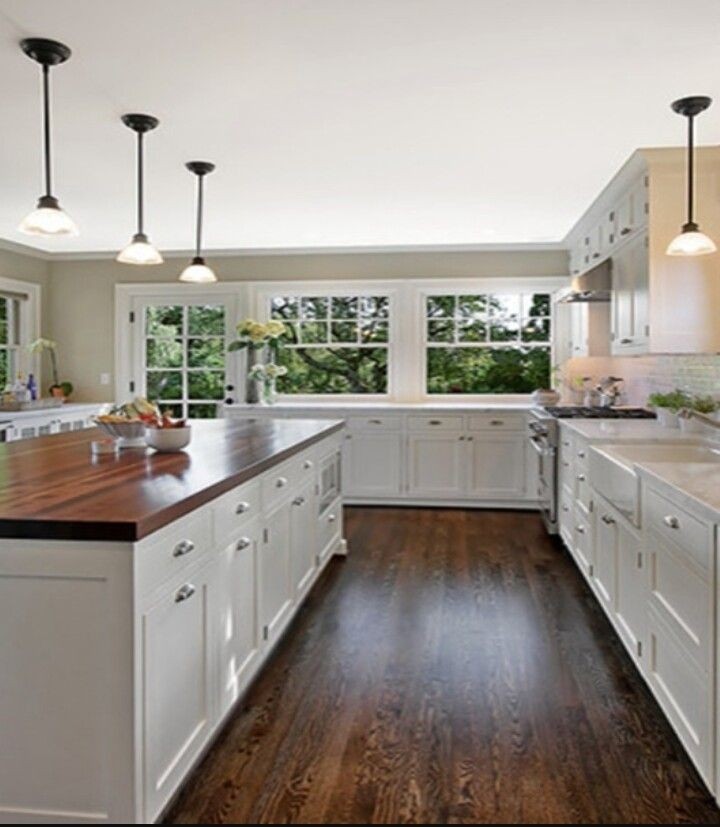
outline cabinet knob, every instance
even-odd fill
[[[302,506],[305,502],[305,498],[301,496],[297,496],[293,501],[293,505],[296,506]]]
[[[246,512],[251,508],[250,503],[244,501],[239,503],[238,503],[235,510],[238,515],[242,514]]]
[[[490,421],[490,425],[493,426],[501,426],[504,424],[504,420],[496,419],[494,419]]]
[[[577,480],[580,482],[584,482],[586,480],[586,476],[583,474],[578,474],[577,476]]]
[[[195,593],[196,589],[194,585],[189,583],[182,586],[178,591],[175,596],[175,602],[180,603],[185,601],[192,597]]]
[[[429,426],[437,426],[442,424],[442,420],[433,419],[428,421]]]
[[[474,439],[474,437],[472,436],[468,436],[467,439],[467,441],[473,441]]]
[[[576,531],[580,534],[585,534],[585,529],[583,525],[577,525],[576,527]]]
[[[663,522],[670,528],[675,529],[680,529],[680,521],[676,516],[672,516],[668,515],[663,518]]]
[[[313,468],[314,463],[310,460],[305,460],[303,464],[303,468],[306,470]]]
[[[582,450],[580,451],[578,451],[577,456],[582,459],[584,459],[586,456],[586,452]]]
[[[632,338],[624,338],[620,340],[621,345],[622,344],[630,344],[634,341],[633,340]]]
[[[251,540],[247,537],[242,537],[237,541],[236,546],[236,551],[243,551],[251,545]]]
[[[283,477],[279,477],[276,481],[276,486],[277,488],[281,488],[286,486],[288,482],[287,478]]]
[[[192,552],[195,547],[194,543],[190,540],[181,540],[175,547],[173,551],[173,557],[181,557],[186,555]]]
[[[621,229],[620,234],[621,236],[625,236],[629,234],[631,232],[631,228],[626,226]]]
[[[596,252],[592,256],[593,259],[597,259],[600,258],[600,254]]]
[[[607,514],[603,514],[601,518],[604,523],[608,525],[614,525],[616,521],[612,517]]]
[[[380,425],[382,424],[382,420],[378,419],[372,419],[368,420],[369,424],[376,425]]]
[[[334,523],[336,520],[337,519],[335,514],[330,514],[328,517],[328,522],[330,523]]]

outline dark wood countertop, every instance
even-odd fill
[[[344,427],[344,422],[308,420],[272,420],[250,423],[239,420],[201,420],[193,423],[192,442],[184,452],[158,453],[150,449],[125,449],[114,455],[92,456],[89,442],[102,436],[97,428],[0,445],[0,538],[72,540],[137,541]]]

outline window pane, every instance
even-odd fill
[[[475,296],[458,296],[458,313],[461,318],[474,319],[485,318],[487,311],[487,297],[483,295]]]
[[[298,319],[300,315],[299,303],[299,299],[295,297],[273,297],[271,304],[271,318],[276,319]]]
[[[516,319],[520,314],[520,296],[515,294],[509,294],[505,295],[492,295],[488,297],[489,307],[491,315],[495,317],[501,317],[511,319]]]
[[[0,299],[0,345],[4,345],[8,344],[8,303],[7,299]]]
[[[386,319],[389,317],[389,301],[388,297],[382,296],[376,297],[361,297],[360,311],[362,316]]]
[[[11,381],[9,359],[9,352],[5,349],[0,349],[0,388],[3,388]]]
[[[301,310],[303,319],[324,319],[328,317],[329,301],[327,297],[303,297],[301,300]]]
[[[204,335],[224,335],[225,331],[225,309],[221,306],[206,305],[204,306],[191,306],[188,310],[188,334],[201,336]]]
[[[458,323],[458,340],[464,342],[483,342],[487,341],[487,327],[486,323],[479,321],[463,322]]]
[[[301,341],[306,344],[327,343],[328,339],[328,327],[326,322],[303,322],[301,325]]]
[[[183,330],[183,306],[154,306],[146,308],[146,331],[147,335],[158,336],[178,336],[182,334]]]
[[[147,397],[153,401],[165,399],[175,400],[179,400],[183,398],[182,387],[182,372],[178,371],[149,371],[146,376],[147,393]]]
[[[454,336],[455,322],[450,320],[434,320],[432,319],[428,321],[428,341],[435,342],[454,342]]]
[[[455,314],[455,296],[428,296],[426,302],[427,318],[453,318]]]
[[[431,394],[525,394],[549,385],[550,371],[550,352],[548,348],[499,348],[495,349],[487,348],[436,347],[427,349],[427,392]]]
[[[524,305],[525,303],[524,315],[531,317],[539,317],[544,316],[549,317],[551,314],[550,294],[533,294],[524,297]]]
[[[218,418],[218,414],[216,405],[212,403],[194,403],[188,405],[188,418],[193,419],[203,419]]]
[[[548,342],[550,338],[550,319],[532,319],[524,324],[522,331],[522,340],[527,342],[536,341]]]
[[[180,419],[184,417],[183,408],[183,403],[168,403],[160,402],[159,405],[162,413],[166,413],[170,416],[176,419]]]
[[[331,301],[331,316],[335,319],[352,319],[356,317],[358,313],[358,301],[357,297],[334,297]]]
[[[519,326],[516,321],[502,320],[498,320],[491,323],[490,334],[490,340],[494,342],[517,341],[519,334]]]
[[[278,380],[278,391],[287,394],[381,394],[387,392],[387,348],[363,348],[343,347],[339,348],[293,348],[279,351],[278,363],[288,368],[288,374]]]
[[[333,342],[356,343],[358,336],[358,327],[356,323],[347,321],[343,322],[331,322],[331,337]]]
[[[202,371],[191,371],[187,373],[188,379],[188,398],[194,400],[211,400],[223,398],[224,384],[224,373],[220,372]]]
[[[388,323],[384,321],[373,321],[364,321],[361,326],[361,342],[366,343],[386,343],[389,339],[389,332]]]
[[[224,369],[225,363],[225,342],[224,338],[215,338],[211,339],[188,339],[188,366],[192,368],[209,368]]]
[[[146,340],[146,364],[148,368],[182,367],[183,361],[183,348],[182,341],[177,339],[164,339],[150,339]]]

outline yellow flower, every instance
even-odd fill
[[[268,335],[273,338],[277,338],[285,333],[285,325],[280,321],[275,320],[271,320],[266,324]]]

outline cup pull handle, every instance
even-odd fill
[[[193,551],[195,547],[194,543],[190,540],[181,540],[175,547],[173,553],[173,557],[181,557],[187,555]]]
[[[175,602],[180,603],[185,601],[189,599],[194,595],[196,590],[194,585],[188,583],[182,586],[178,591],[175,596]]]
[[[250,509],[250,504],[244,501],[239,503],[236,507],[236,514],[242,514],[246,512]]]

